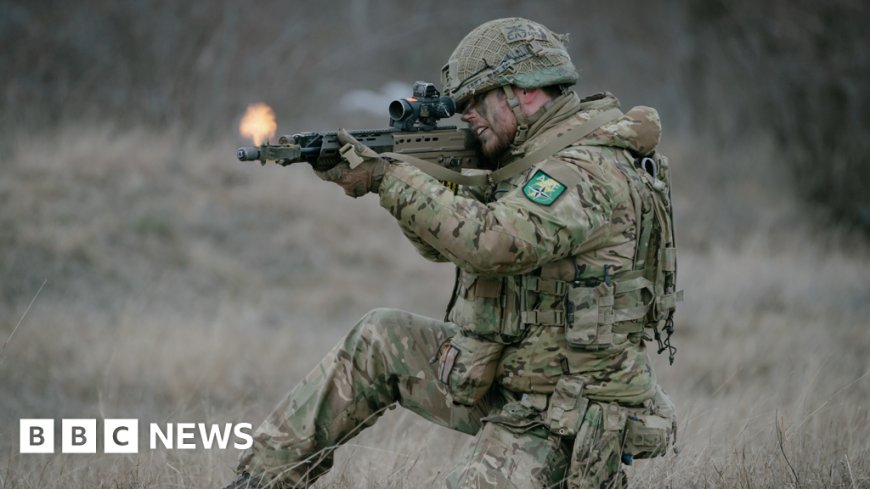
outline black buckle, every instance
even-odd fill
[[[666,335],[664,339],[662,339],[661,333],[658,329],[654,329],[654,337],[658,345],[657,355],[667,350],[668,352],[669,365],[673,365],[677,349],[671,344],[671,337],[674,332],[673,311],[672,311],[667,319],[666,319],[664,327],[662,329]]]

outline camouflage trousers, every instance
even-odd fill
[[[374,423],[385,410],[396,403],[435,423],[476,437],[462,463],[447,475],[446,486],[450,488],[488,488],[601,487],[601,482],[621,474],[618,463],[585,482],[575,474],[574,483],[565,484],[565,472],[570,463],[572,440],[564,440],[541,428],[516,430],[501,423],[486,421],[486,416],[501,411],[512,399],[509,394],[496,386],[483,401],[472,407],[453,404],[445,386],[436,379],[436,366],[432,362],[440,344],[457,332],[456,325],[396,310],[379,309],[369,312],[301,383],[294,387],[256,431],[254,445],[242,455],[238,471],[246,471],[277,488],[306,487],[332,467],[334,449]],[[591,446],[597,457],[600,446]]]

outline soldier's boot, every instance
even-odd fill
[[[253,447],[243,454],[238,470],[248,472],[275,487],[306,487],[330,468],[334,449],[374,423],[387,408],[397,403],[436,423],[471,434],[480,429],[480,417],[489,409],[485,402],[472,408],[451,405],[444,385],[438,382],[435,369],[430,360],[435,357],[440,344],[455,333],[455,325],[397,310],[379,309],[369,312],[301,383],[296,386],[255,432]]]

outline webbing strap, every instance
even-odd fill
[[[490,174],[465,175],[435,163],[411,155],[391,152],[384,152],[381,156],[397,160],[411,165],[440,181],[450,182],[465,186],[483,186],[488,185]]]
[[[639,220],[638,225],[640,228],[637,245],[636,252],[637,257],[635,263],[638,268],[642,268],[646,267],[646,260],[654,225],[653,221],[655,217],[655,212],[649,209],[643,212],[638,216]],[[641,193],[639,198],[643,198]]]
[[[390,158],[410,164],[440,181],[445,181],[467,186],[485,186],[500,182],[527,170],[537,163],[578,141],[600,127],[619,118],[623,115],[619,109],[613,108],[596,114],[587,121],[580,125],[566,128],[564,132],[556,136],[553,140],[534,151],[515,161],[489,174],[479,175],[465,175],[432,162],[410,155],[392,152],[381,153],[381,156]]]
[[[650,290],[650,292],[654,292],[654,284],[648,279],[642,276],[631,279],[623,280],[615,280],[615,285],[614,294],[619,295],[646,288]]]
[[[634,306],[614,308],[608,312],[604,322],[613,323],[613,331],[617,333],[631,333],[643,331],[643,324],[635,321],[645,318],[649,311],[653,301],[647,304],[637,302]],[[644,270],[634,270],[626,273],[620,280],[614,280],[614,296],[598,297],[598,305],[605,308],[614,306],[616,295],[622,295],[644,289],[654,293],[654,284],[643,275]],[[537,277],[528,277],[525,281],[525,290],[527,291],[559,296],[564,296],[571,287],[571,283],[565,281],[544,279]],[[563,326],[562,321],[565,317],[561,310],[531,310],[521,312],[521,320],[526,324],[536,324],[548,326]]]
[[[665,247],[663,251],[662,259],[663,261],[662,266],[662,270],[666,272],[676,272],[676,249],[672,247]]]
[[[637,229],[636,233],[634,266],[635,270],[645,268],[647,248],[651,228],[648,224],[649,211],[647,212],[645,220],[643,210],[643,194],[644,187],[643,183],[639,181],[639,177],[631,165],[617,158],[616,165],[625,177],[630,189],[630,196],[637,222],[636,223]],[[633,161],[634,157],[628,150],[624,150],[624,154],[628,161]]]
[[[566,319],[564,311],[560,310],[532,310],[530,311],[522,311],[520,320],[524,324],[532,324],[546,326],[555,326],[564,327]]]
[[[623,308],[613,309],[614,323],[618,323],[628,321],[632,321],[641,319],[646,316],[650,308],[649,304],[640,306]]]
[[[683,290],[679,290],[674,293],[664,294],[656,298],[656,302],[657,306],[660,310],[664,310],[673,309],[676,307],[676,302],[681,302],[684,298]]]
[[[644,327],[643,323],[635,322],[646,316],[650,308],[650,305],[625,308],[615,308],[608,312],[602,324],[612,324],[613,332],[620,333],[630,333],[642,331]],[[566,319],[564,311],[558,310],[532,310],[530,311],[522,311],[520,320],[524,324],[532,324],[544,326],[553,326],[564,327]]]
[[[644,323],[636,321],[626,321],[622,322],[615,322],[612,326],[612,332],[618,334],[625,334],[640,333],[644,331]]]
[[[528,291],[558,296],[564,296],[568,289],[569,283],[565,281],[544,279],[537,277],[527,277],[525,283],[525,289]]]

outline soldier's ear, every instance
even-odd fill
[[[543,92],[540,88],[526,88],[528,89],[515,90],[514,92],[522,105],[529,105],[534,104],[537,98],[545,94]]]

